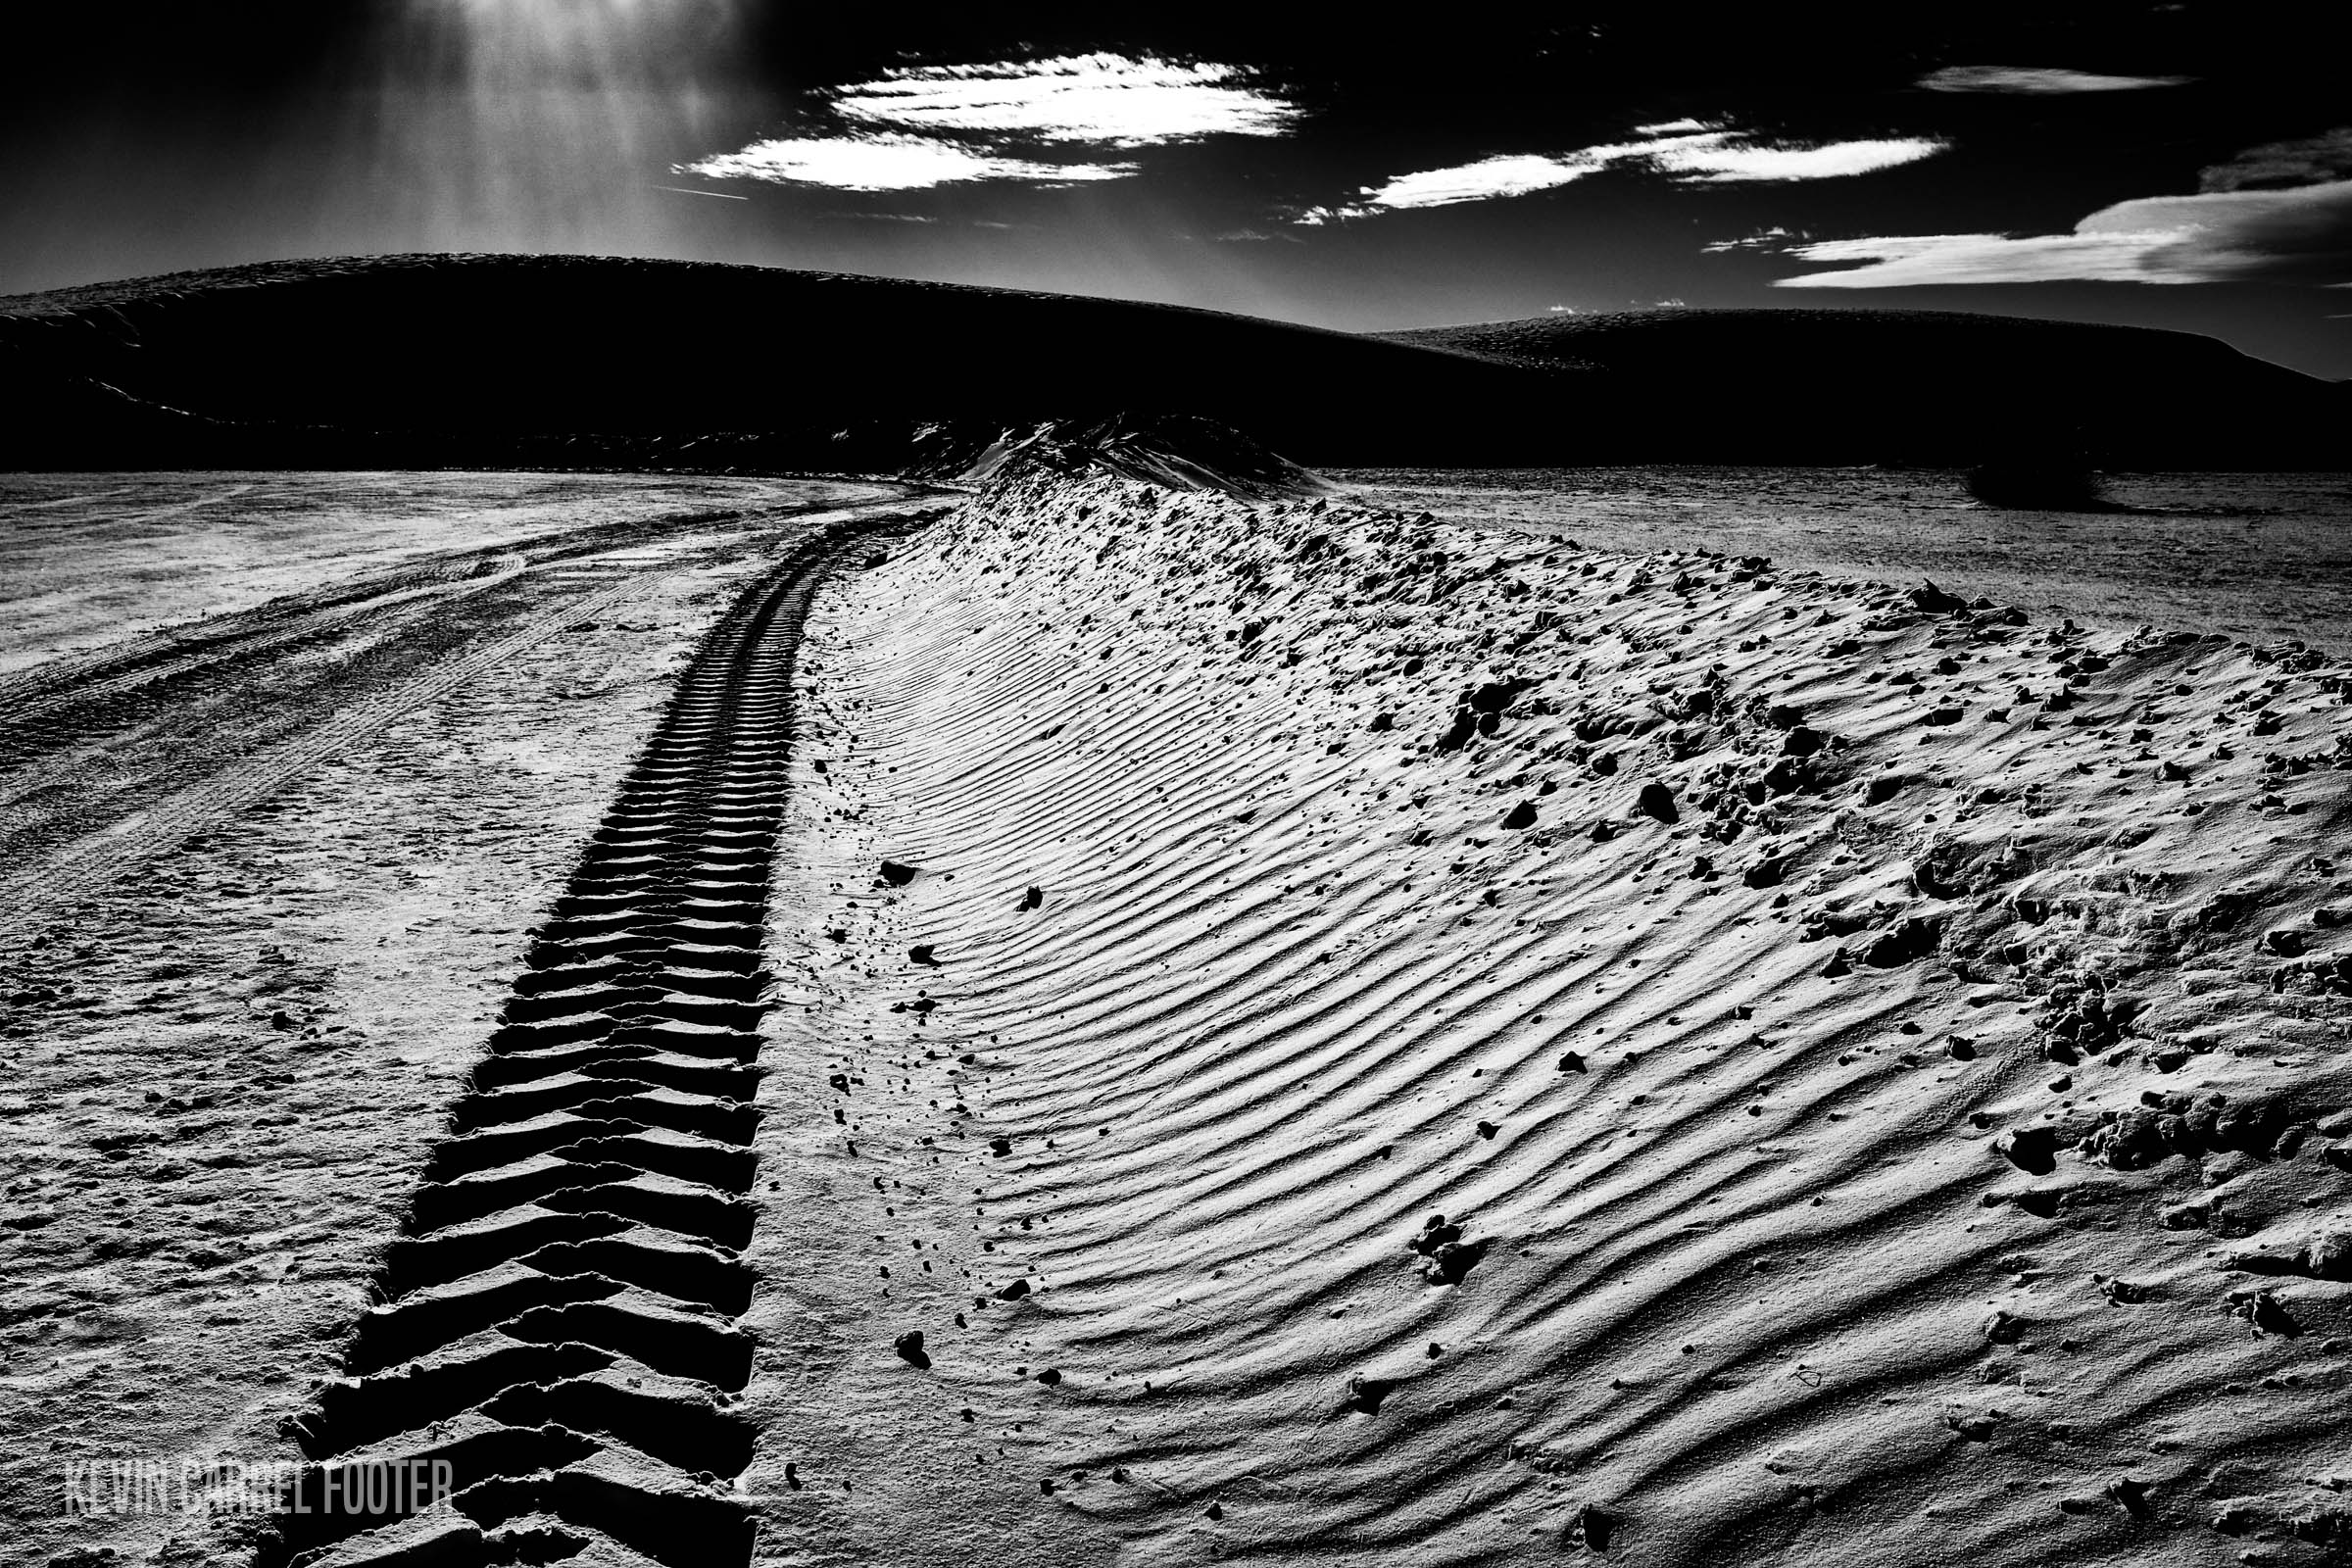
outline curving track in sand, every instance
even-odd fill
[[[0,946],[37,931],[75,901],[214,823],[266,799],[286,782],[419,708],[646,592],[642,564],[627,561],[626,547],[658,542],[678,571],[743,514],[722,512],[632,519],[452,554],[427,564],[275,600],[256,611],[43,662],[0,681],[0,852],[13,870],[0,887]],[[875,506],[795,518],[814,528]]]
[[[791,686],[799,625],[809,592],[850,530],[817,532],[754,587],[712,632],[529,951],[485,1059],[475,1067],[376,1283],[384,1301],[362,1317],[347,1352],[347,1380],[328,1387],[299,1437],[315,1466],[298,1486],[306,1510],[280,1516],[281,1541],[263,1560],[362,1564],[431,1550],[434,1562],[505,1562],[590,1553],[598,1560],[698,1565],[748,1561],[755,1524],[731,1483],[747,1466],[755,1433],[731,1408],[751,1374],[754,1342],[738,1325],[755,1282],[739,1255],[750,1241],[761,1021],[770,981],[760,956],[792,723]],[[331,1507],[329,1476],[419,1462],[448,1464],[455,1508],[422,1506],[391,1520]]]

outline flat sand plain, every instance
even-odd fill
[[[1684,467],[1464,470],[1338,470],[1332,475],[1362,502],[1464,522],[1517,526],[1612,550],[1710,549],[1855,577],[1901,581],[1925,575],[1969,597],[1987,595],[2044,613],[2125,631],[2143,623],[2263,641],[2297,639],[2345,655],[2352,645],[2352,473],[2119,473],[2105,482],[2116,511],[2096,514],[1992,510],[1970,499],[1958,469]]]

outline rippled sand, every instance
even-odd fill
[[[1591,1551],[1638,1563],[2230,1562],[2250,1547],[2301,1562],[2352,1527],[2340,1410],[2352,1371],[2347,810],[2343,666],[2187,633],[2125,636],[1751,559],[1578,548],[1629,520],[1511,533],[1320,503],[1249,507],[1102,481],[1003,487],[819,599],[806,660],[816,710],[798,765],[809,888],[801,930],[778,935],[843,1120],[800,1146],[888,1276],[867,1279],[875,1335],[921,1328],[933,1366],[869,1376],[904,1401],[825,1461],[820,1413],[778,1442],[821,1480],[776,1518],[899,1561],[957,1561],[1010,1540],[1020,1560],[1496,1562]]]

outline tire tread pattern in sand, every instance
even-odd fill
[[[431,1156],[403,1234],[389,1249],[338,1379],[293,1432],[309,1462],[262,1564],[549,1562],[585,1554],[601,1562],[722,1564],[750,1559],[757,1524],[731,1482],[748,1467],[755,1432],[732,1408],[752,1372],[754,1341],[735,1321],[750,1303],[754,1274],[738,1255],[750,1240],[760,1029],[771,978],[761,965],[770,871],[786,785],[795,658],[808,596],[840,545],[879,518],[815,533],[748,592],[711,632],[531,947],[489,1044]],[[455,1495],[410,1514],[327,1511],[330,1473],[446,1460]]]
[[[116,829],[98,834],[36,869],[0,886],[0,938],[22,935],[59,906],[105,885],[131,864],[172,848],[212,821],[249,807],[318,762],[347,749],[384,725],[547,639],[610,610],[639,590],[639,584],[625,580],[567,601],[486,647],[435,666],[428,674],[387,691],[179,793]]]

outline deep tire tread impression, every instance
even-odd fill
[[[842,543],[876,526],[868,520],[813,535],[745,595],[710,633],[534,939],[488,1046],[431,1153],[401,1237],[387,1251],[339,1378],[290,1429],[308,1461],[293,1497],[309,1511],[281,1513],[261,1568],[327,1561],[543,1562],[618,1551],[675,1567],[749,1562],[757,1525],[729,1483],[748,1466],[756,1434],[730,1407],[752,1372],[753,1342],[734,1320],[750,1306],[754,1276],[738,1255],[752,1233],[759,1034],[769,978],[761,967],[768,885],[785,786],[794,662],[808,595]],[[455,1505],[411,1516],[324,1511],[326,1477],[339,1465],[440,1459],[454,1466]]]

